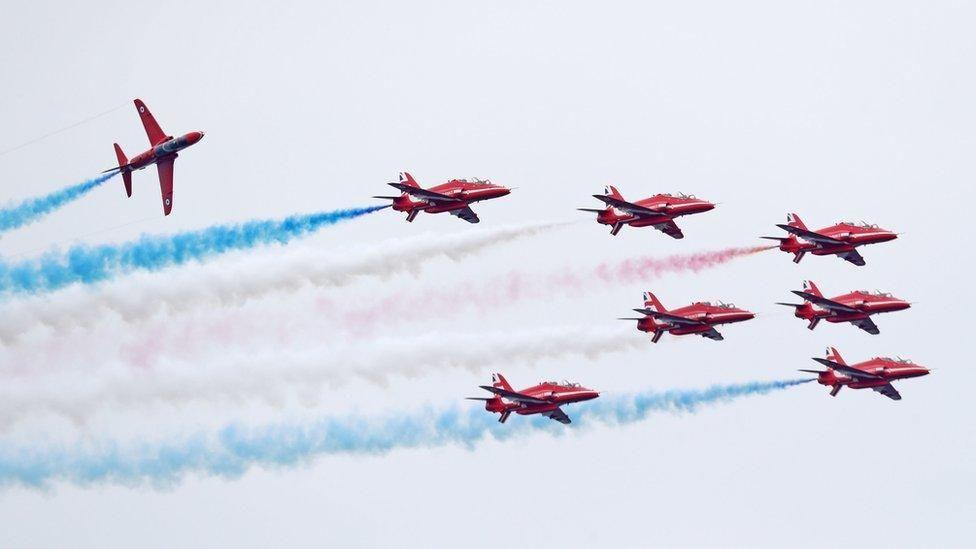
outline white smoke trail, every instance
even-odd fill
[[[62,332],[81,327],[89,328],[107,316],[114,316],[130,323],[150,318],[155,315],[180,313],[206,307],[238,305],[251,299],[307,287],[341,287],[365,276],[386,277],[405,272],[417,273],[427,261],[441,257],[457,261],[496,245],[535,235],[550,229],[568,225],[573,222],[549,222],[508,226],[487,230],[439,235],[432,234],[384,242],[353,254],[323,254],[321,250],[308,245],[286,249],[256,250],[249,254],[205,265],[192,265],[180,270],[161,273],[137,273],[95,288],[72,287],[53,294],[20,299],[3,304],[0,319],[0,341],[8,344],[35,327],[45,327],[55,332]]]
[[[236,403],[252,401],[279,406],[296,393],[304,402],[315,402],[321,397],[323,387],[340,385],[356,377],[384,387],[393,376],[418,377],[445,369],[465,369],[473,372],[514,363],[530,364],[547,359],[575,356],[593,360],[604,354],[632,349],[647,342],[628,329],[598,330],[571,327],[545,329],[513,334],[504,332],[457,335],[432,334],[410,339],[377,339],[366,345],[357,342],[284,352],[268,349],[261,353],[244,353],[207,362],[161,363],[158,371],[118,371],[97,376],[77,375],[58,376],[52,383],[41,385],[36,379],[12,380],[0,387],[0,427],[6,427],[35,415],[52,414],[68,418],[80,424],[105,407],[133,410],[162,405],[177,406],[192,403]]]

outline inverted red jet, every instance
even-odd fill
[[[861,223],[843,222],[811,232],[794,212],[787,216],[787,224],[776,225],[791,234],[787,237],[761,237],[766,239],[779,241],[779,250],[794,254],[794,262],[798,264],[807,252],[817,255],[836,255],[858,266],[865,266],[864,258],[855,250],[859,246],[880,243],[896,239],[898,234],[871,224]]]
[[[501,197],[510,194],[510,189],[481,180],[454,179],[442,184],[426,189],[421,188],[409,173],[403,171],[399,176],[399,182],[387,184],[403,192],[398,196],[376,196],[372,198],[391,199],[393,210],[407,212],[407,222],[412,222],[419,212],[436,213],[447,212],[470,223],[478,223],[480,220],[470,207],[472,203]]]
[[[637,329],[644,332],[653,333],[652,342],[656,343],[666,331],[674,335],[696,334],[717,341],[724,340],[723,336],[715,329],[717,325],[740,322],[754,318],[754,313],[736,307],[732,304],[703,302],[696,302],[687,306],[668,311],[652,292],[643,293],[645,307],[633,310],[646,316],[638,318],[624,318],[620,320],[638,320]]]
[[[891,385],[891,381],[927,375],[931,371],[908,360],[876,357],[864,362],[848,365],[834,347],[827,347],[826,359],[818,358],[812,359],[828,367],[824,371],[803,369],[799,371],[818,374],[818,382],[823,385],[832,387],[830,395],[835,396],[845,386],[855,389],[869,388],[894,400],[900,400],[902,395]]]
[[[848,322],[871,334],[878,335],[880,331],[874,322],[870,319],[871,315],[902,310],[910,308],[909,302],[896,298],[889,293],[862,291],[856,291],[834,297],[829,299],[825,298],[813,281],[804,281],[802,291],[791,291],[796,295],[804,299],[804,304],[782,303],[778,304],[795,307],[795,316],[809,321],[808,328],[812,331],[822,319],[832,323]]]
[[[578,208],[582,211],[597,213],[597,223],[612,226],[611,235],[616,235],[624,225],[635,227],[651,226],[673,238],[680,239],[684,237],[682,230],[673,222],[676,217],[704,212],[713,209],[715,205],[692,195],[676,194],[659,194],[633,202],[626,201],[614,186],[606,186],[604,195],[592,195],[607,205],[605,209]]]
[[[102,173],[118,170],[122,174],[125,191],[128,197],[132,195],[131,173],[153,164],[157,166],[163,205],[164,215],[169,215],[172,209],[173,191],[173,166],[179,151],[199,142],[205,134],[201,131],[193,131],[175,138],[166,134],[160,127],[146,105],[138,98],[134,102],[151,145],[150,149],[128,160],[118,143],[114,144],[119,166]]]
[[[485,401],[486,411],[500,414],[499,422],[504,423],[512,412],[521,415],[539,414],[564,424],[569,424],[572,420],[560,409],[561,405],[594,399],[600,396],[598,392],[575,383],[564,382],[560,383],[546,381],[516,392],[501,374],[495,373],[492,377],[492,385],[479,386],[495,395],[489,398],[477,397],[468,397],[469,400]]]

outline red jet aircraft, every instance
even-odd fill
[[[607,205],[605,209],[578,208],[582,211],[597,213],[597,223],[612,226],[611,235],[616,235],[625,224],[634,227],[651,226],[673,238],[680,239],[685,236],[673,220],[677,217],[704,212],[713,209],[715,205],[707,201],[699,199],[692,195],[676,194],[678,195],[659,194],[634,202],[625,201],[615,186],[606,186],[604,195],[592,195]]]
[[[575,383],[563,382],[543,382],[520,391],[514,391],[512,387],[501,374],[495,373],[492,377],[492,386],[484,385],[480,387],[496,395],[490,398],[468,397],[469,400],[485,401],[485,407],[489,412],[500,413],[499,423],[504,423],[512,412],[522,415],[540,414],[567,425],[572,421],[561,409],[561,405],[594,399],[600,396],[598,392]]]
[[[480,218],[470,209],[470,204],[477,202],[501,197],[510,194],[510,189],[481,180],[470,181],[463,179],[454,179],[442,184],[426,189],[421,188],[409,173],[403,171],[399,176],[399,182],[387,184],[403,192],[400,196],[376,196],[372,198],[390,199],[394,210],[407,212],[407,221],[412,222],[419,212],[436,213],[447,212],[470,223],[478,223]]]
[[[776,225],[791,234],[787,237],[761,237],[766,239],[779,241],[779,250],[794,254],[794,262],[798,264],[807,252],[817,255],[836,255],[858,266],[865,266],[864,258],[855,249],[859,246],[879,243],[897,239],[897,234],[874,225],[862,223],[843,222],[811,232],[794,212],[787,216],[787,224]]]
[[[833,387],[829,395],[834,396],[845,386],[855,389],[870,388],[894,400],[900,400],[901,396],[890,383],[895,380],[928,375],[931,371],[908,360],[877,357],[870,360],[848,366],[834,347],[827,347],[826,359],[818,358],[812,359],[828,367],[825,371],[802,369],[798,371],[818,374],[817,380],[820,384]]]
[[[117,170],[122,174],[125,190],[128,197],[132,195],[131,173],[153,164],[157,166],[163,205],[164,215],[169,215],[172,209],[173,191],[173,166],[179,151],[199,142],[205,134],[201,131],[193,131],[175,138],[166,134],[160,127],[146,105],[139,99],[135,99],[134,102],[152,147],[148,150],[128,160],[118,143],[114,144],[119,166],[103,172],[105,173]]]
[[[848,322],[869,333],[876,335],[880,333],[878,328],[869,317],[874,314],[892,312],[909,308],[911,304],[886,293],[862,291],[856,291],[826,299],[813,281],[804,281],[802,291],[791,291],[805,300],[803,304],[783,303],[777,304],[795,307],[795,316],[809,321],[808,328],[812,331],[822,319],[832,323]]]
[[[746,321],[754,318],[754,314],[730,304],[722,303],[696,302],[691,305],[668,311],[652,292],[643,293],[645,307],[633,310],[646,316],[639,318],[624,318],[620,320],[638,320],[637,329],[644,332],[653,332],[652,342],[657,343],[665,331],[675,335],[695,334],[717,341],[724,340],[723,336],[715,329],[716,325]]]

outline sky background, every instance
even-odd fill
[[[204,129],[206,137],[176,161],[173,215],[163,218],[154,169],[138,172],[128,201],[118,178],[33,225],[0,236],[0,254],[12,261],[81,242],[124,242],[144,233],[170,233],[214,224],[372,204],[403,169],[427,186],[455,177],[483,177],[518,189],[503,199],[476,205],[478,227],[446,215],[420,216],[411,224],[390,210],[329,228],[295,245],[339,260],[424,235],[451,235],[534,221],[584,220],[457,261],[431,257],[415,274],[363,279],[339,289],[302,288],[234,307],[131,323],[94,312],[90,324],[61,335],[26,325],[31,337],[0,350],[8,395],[72,395],[79,387],[135,373],[146,387],[173,379],[203,379],[241,352],[300,352],[305,348],[343,346],[379,353],[394,341],[428,338],[430,356],[447,353],[461,336],[531,337],[543,330],[618,331],[634,340],[617,352],[508,363],[499,368],[517,388],[550,378],[571,378],[609,394],[795,377],[831,344],[850,361],[900,354],[936,370],[932,376],[895,384],[905,399],[896,403],[869,391],[844,390],[835,400],[814,383],[682,414],[660,414],[628,426],[569,426],[565,437],[541,433],[475,445],[409,449],[373,456],[326,456],[289,468],[255,468],[235,479],[191,475],[179,484],[157,487],[55,483],[45,490],[10,487],[0,490],[0,547],[417,546],[527,544],[649,546],[968,546],[976,480],[971,391],[976,379],[967,350],[973,257],[970,244],[976,85],[971,2],[751,2],[615,3],[540,2],[152,3],[95,1],[77,5],[41,1],[0,6],[1,152],[114,107],[119,110],[0,157],[2,199],[13,202],[55,190],[115,165],[113,141],[132,156],[148,147],[131,99],[141,97],[171,135]],[[369,414],[457,404],[489,379],[493,366],[423,370],[418,375],[393,378],[384,386],[360,380],[306,392],[291,387],[276,399],[206,400],[178,406],[162,400],[102,402],[81,421],[34,413],[0,426],[0,444],[72,444],[77,441],[177,436],[234,421],[263,423],[351,412]],[[799,265],[775,250],[695,274],[671,275],[482,311],[462,306],[449,314],[399,313],[361,334],[342,329],[316,303],[370,304],[389,295],[420,296],[461,285],[492,294],[508,272],[547,273],[622,259],[756,245],[794,210],[813,228],[862,219],[902,233],[895,242],[862,249],[867,267],[810,255]],[[721,204],[712,212],[679,220],[685,240],[627,227],[615,238],[581,211],[606,184],[615,184],[627,199],[682,190]],[[656,346],[616,316],[628,316],[644,290],[653,290],[668,307],[719,298],[760,313],[756,321],[722,328],[726,341],[665,337]],[[829,296],[860,288],[886,290],[915,303],[910,311],[877,317],[878,337],[845,325],[822,325],[812,332],[780,306],[809,277]],[[211,317],[224,314],[257,327],[239,350],[212,334]],[[204,266],[159,273],[154,280],[228,268],[250,255],[238,252]],[[110,283],[139,296],[154,278],[134,276]],[[287,250],[255,251],[254,274]],[[283,347],[278,324],[284,317],[298,334]],[[150,359],[118,348],[152,349]]]

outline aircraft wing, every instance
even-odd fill
[[[665,222],[653,225],[656,229],[671,237],[675,239],[682,239],[684,235],[679,227],[675,223],[672,219]]]
[[[541,414],[551,419],[559,422],[565,424],[570,424],[571,420],[561,409],[557,407],[555,409],[543,412]]]
[[[389,185],[410,195],[435,204],[442,204],[456,202],[461,202],[461,201],[453,197],[428,190],[399,183],[389,183]]]
[[[858,266],[864,266],[866,263],[864,259],[857,251],[852,249],[852,250],[838,254],[841,257],[847,261],[852,263]]]
[[[488,386],[482,385],[481,388],[512,401],[528,404],[549,404],[548,401],[532,397],[516,392],[507,390],[492,386]]]
[[[176,154],[157,163],[157,167],[164,211],[164,215],[169,215],[172,209],[173,189],[173,171]]]
[[[815,357],[814,360],[824,365],[851,377],[862,379],[870,379],[872,380],[881,379],[881,377],[849,366],[840,364],[823,358]]]
[[[893,400],[901,400],[901,396],[899,392],[889,383],[882,386],[871,388],[875,391]]]
[[[844,245],[845,242],[825,236],[815,232],[790,226],[785,224],[778,224],[777,226],[782,229],[797,236],[809,241],[824,245]]]
[[[625,212],[641,217],[662,217],[665,215],[660,212],[622,200],[610,196],[602,195],[593,195],[594,197],[608,205]]]
[[[796,295],[806,300],[828,309],[838,312],[849,313],[859,313],[859,310],[840,303],[808,292],[800,291],[791,291]]]
[[[463,208],[459,209],[450,211],[450,214],[470,223],[479,223],[480,221],[477,215],[468,205]]]
[[[134,103],[140,116],[142,122],[151,146],[155,146],[165,140],[167,136],[161,128],[145,104],[139,99],[135,99]]]
[[[708,331],[700,333],[702,336],[715,341],[720,341],[724,339],[720,332],[719,332],[712,326]]]
[[[647,308],[633,310],[639,312],[656,319],[665,321],[669,323],[684,326],[700,326],[705,324],[705,323],[692,319],[668,313],[664,313]]]
[[[852,324],[865,331],[869,333],[875,335],[879,335],[880,331],[874,322],[869,318],[865,318],[863,319],[851,321]]]

